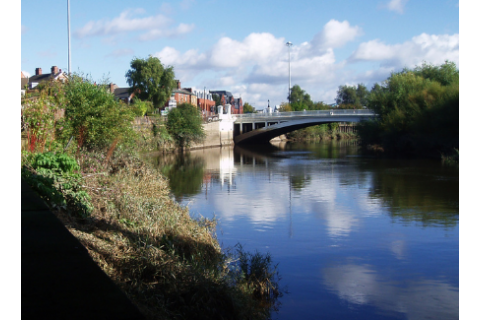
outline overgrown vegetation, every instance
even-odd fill
[[[194,106],[188,103],[183,103],[169,111],[167,122],[167,129],[169,133],[173,138],[178,146],[181,148],[190,146],[191,143],[196,142],[200,142],[204,139],[205,135],[202,124],[202,118],[198,109]]]
[[[291,132],[286,135],[288,139],[295,140],[330,140],[351,139],[355,139],[359,136],[354,132],[341,132],[339,129],[339,123],[328,123],[327,124],[323,124],[309,127]]]
[[[48,152],[46,153],[35,153],[37,154],[23,153],[24,163],[21,172],[21,177],[36,191],[54,208],[60,208],[79,218],[87,218],[92,213],[93,208],[89,194],[82,188],[83,178],[79,171],[79,167],[77,163],[73,158],[61,153],[55,154]]]
[[[434,66],[425,63],[411,70],[407,68],[400,72],[394,73],[381,85],[376,85],[369,96],[368,108],[373,110],[380,115],[377,120],[364,123],[358,129],[363,146],[378,145],[387,153],[394,154],[432,156],[440,158],[441,154],[453,154],[454,149],[458,150],[459,144],[459,72],[454,63],[446,61],[442,66]]]
[[[134,106],[115,101],[103,86],[97,86],[87,79],[74,75],[66,84],[52,83],[43,86],[42,90],[22,100],[22,133],[28,140],[27,149],[22,155],[22,178],[34,188],[66,226],[83,244],[97,263],[122,289],[148,319],[267,319],[278,307],[281,294],[278,283],[278,275],[269,255],[250,254],[241,250],[222,250],[215,236],[215,221],[203,218],[191,219],[187,208],[182,207],[171,198],[167,178],[139,158],[138,151],[156,147],[173,139],[164,123],[159,122],[150,127],[135,127],[134,115],[143,112],[140,105]],[[198,113],[194,113],[191,105],[177,107],[179,112],[185,112],[168,128],[184,128],[197,120]],[[201,137],[201,133],[188,131],[172,131],[182,147]]]

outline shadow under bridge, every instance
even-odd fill
[[[366,109],[357,110],[349,109],[337,109],[335,110],[324,110],[268,113],[257,113],[237,115],[234,124],[234,141],[236,145],[247,144],[263,144],[267,143],[272,139],[283,134],[311,126],[328,123],[337,122],[358,122],[375,118],[376,114],[372,110]]]

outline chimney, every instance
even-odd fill
[[[55,75],[56,74],[58,74],[59,70],[57,66],[52,66],[51,69],[51,73]]]
[[[181,82],[178,80],[176,80],[177,84],[177,89],[181,89]]]
[[[35,71],[35,75],[38,75],[36,76],[41,75],[42,75],[42,69],[40,68],[36,68]]]
[[[114,93],[115,89],[119,87],[115,84],[114,83],[110,83],[110,92],[113,93]]]

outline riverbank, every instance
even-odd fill
[[[338,124],[326,124],[314,126],[303,129],[297,130],[286,134],[287,140],[298,141],[327,141],[331,140],[354,139],[358,139],[358,135],[353,128],[355,126],[349,126],[350,131],[340,131]]]
[[[64,226],[54,215],[36,193],[22,179],[21,184],[21,254],[22,266],[21,270],[22,286],[21,309],[22,317],[34,319],[132,319],[145,319],[136,307],[129,301],[125,295],[105,274],[91,258],[88,252],[82,245]]]
[[[104,153],[81,153],[77,158],[83,180],[82,189],[87,192],[93,209],[88,216],[75,214],[69,207],[52,206],[54,213],[87,250],[92,258],[138,308],[147,319],[169,319],[186,318],[209,319],[231,318],[244,319],[265,319],[275,307],[279,294],[275,268],[271,266],[267,256],[249,254],[238,248],[222,250],[215,236],[215,221],[198,217],[192,219],[187,208],[181,206],[171,198],[168,183],[165,177],[132,154],[119,151],[112,153],[110,160]],[[253,260],[265,263],[252,265]]]

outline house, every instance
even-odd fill
[[[232,105],[232,114],[243,114],[243,102],[241,98],[239,98],[235,99],[231,92],[223,90],[217,90],[215,91],[209,91],[213,94],[217,95],[221,99],[221,103],[224,107],[227,103],[228,104]]]
[[[42,82],[48,81],[57,80],[64,82],[67,78],[67,76],[56,66],[52,66],[51,69],[51,73],[45,74],[42,73],[42,69],[40,68],[36,68],[35,73],[35,75],[30,77],[28,83],[28,87],[29,89],[33,89],[39,84]]]
[[[201,110],[207,112],[214,112],[215,110],[215,101],[214,101],[211,93],[207,90],[197,90],[193,88],[186,88],[184,89],[194,94],[196,98],[196,104],[193,105],[195,105]]]
[[[131,93],[129,92],[130,88],[129,87],[119,88],[116,84],[110,83],[109,86],[108,90],[114,95],[116,99],[123,101],[128,104],[130,103],[135,95],[135,93]]]
[[[173,90],[172,91],[171,95],[170,100],[165,103],[164,108],[167,107],[171,107],[179,105],[183,103],[188,103],[197,106],[197,96],[192,92],[186,89],[182,89],[181,86],[181,82],[178,80],[176,80],[177,84],[177,88]],[[175,102],[177,103],[173,103],[173,99]]]

